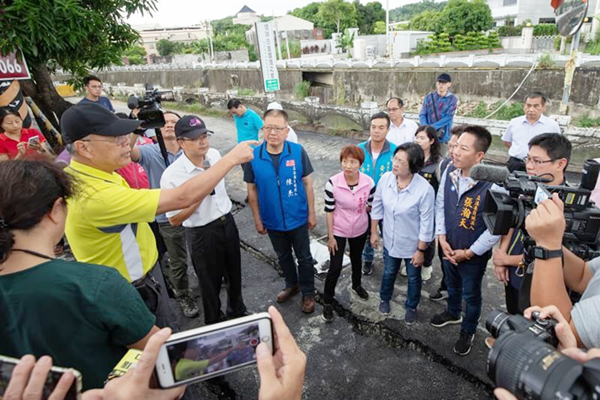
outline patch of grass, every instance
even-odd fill
[[[303,100],[310,95],[310,89],[312,82],[310,81],[305,80],[295,85],[294,89],[294,93],[295,97],[299,100]]]
[[[589,114],[586,114],[581,117],[580,118],[575,120],[575,125],[579,127],[586,128],[591,128],[600,126],[600,118],[591,118],[590,119]]]
[[[491,119],[502,120],[510,120],[516,117],[523,115],[523,107],[521,103],[517,102],[518,103],[509,103],[492,116]],[[487,104],[481,100],[475,109],[465,115],[466,117],[477,118],[485,118],[499,107],[504,101],[499,101],[493,104],[488,108]]]
[[[248,88],[238,88],[238,95],[243,96],[254,96],[255,94],[255,90]]]
[[[198,103],[193,102],[189,104],[176,102],[162,102],[163,109],[166,109],[180,111],[207,116],[216,117],[226,117],[232,115],[226,110],[217,109],[211,108],[207,108]]]
[[[538,62],[537,69],[550,69],[555,67],[556,63],[550,53],[545,53],[539,57],[537,61]]]

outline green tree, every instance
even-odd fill
[[[440,12],[432,10],[428,10],[414,16],[410,21],[409,27],[411,30],[430,31],[434,32],[439,33],[443,30],[443,26],[440,19]]]
[[[445,7],[446,2],[436,2],[433,0],[422,0],[421,2],[408,4],[404,6],[399,7],[395,9],[390,10],[390,20],[395,22],[408,21],[412,19],[416,15],[421,13],[425,11],[440,11]]]
[[[327,2],[322,3],[319,9],[318,15],[325,27],[326,22],[328,25],[333,24],[336,28],[336,32],[340,34],[340,31],[357,25],[357,13],[354,5],[343,0],[327,0]]]
[[[385,21],[386,13],[381,3],[379,2],[372,2],[362,5],[359,0],[354,0],[353,4],[357,13],[357,21],[360,34],[366,35],[374,33],[374,26],[377,21]]]
[[[167,39],[161,39],[156,43],[156,47],[158,54],[162,57],[169,56],[175,54],[181,47],[178,43],[171,41]]]
[[[383,21],[376,21],[374,25],[373,32],[375,34],[385,34],[386,32],[386,23]]]
[[[319,25],[321,21],[318,16],[319,9],[322,3],[318,2],[313,2],[303,7],[292,10],[289,14],[309,21]]]
[[[129,65],[138,65],[146,63],[146,51],[144,47],[138,43],[133,45],[123,52],[123,57],[126,57],[129,61]]]
[[[348,29],[346,29],[339,39],[339,43],[338,43],[337,47],[342,49],[342,50],[348,54],[348,58],[350,58],[351,54],[350,50],[352,49],[354,42],[353,44],[354,38],[354,32],[350,33]]]
[[[139,40],[139,35],[124,21],[132,14],[138,12],[149,14],[156,10],[156,0],[113,0],[109,1],[87,0],[12,0],[2,2],[0,22],[0,51],[7,53],[18,47],[22,50],[27,61],[33,79],[29,81],[20,81],[25,94],[32,97],[54,126],[58,127],[58,122],[61,115],[71,104],[60,97],[53,84],[51,74],[55,68],[61,68],[77,78],[84,76],[92,69],[101,69],[113,64],[120,64],[123,52]]]
[[[479,32],[488,30],[492,26],[493,20],[490,8],[485,0],[449,0],[445,7],[440,13],[440,21],[443,25],[443,31],[449,34],[451,37],[457,34],[466,34],[469,32]]]

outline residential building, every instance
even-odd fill
[[[525,21],[530,20],[533,25],[544,23],[555,23],[555,17],[554,10],[551,6],[550,0],[487,0],[489,6],[491,10],[495,25],[500,26],[505,25],[507,20],[514,21],[514,25],[518,25]],[[589,5],[588,16],[593,16],[597,0],[589,0]]]
[[[324,34],[322,28],[315,28],[314,23],[288,14],[275,18],[274,21],[280,42],[286,37],[290,40],[299,41],[313,39],[322,39]],[[255,27],[254,26],[246,32],[246,37],[247,41],[256,47],[257,43]]]
[[[206,29],[200,26],[194,26],[190,27],[159,28],[144,30],[138,30],[142,41],[142,44],[145,49],[148,56],[158,55],[156,45],[159,40],[164,39],[175,42],[180,42],[188,44],[194,41],[202,40],[207,38]]]
[[[245,5],[237,14],[237,17],[232,20],[233,24],[248,25],[253,25],[257,22],[261,21],[260,17],[257,16],[255,11],[254,11]]]

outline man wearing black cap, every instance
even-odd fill
[[[148,307],[157,316],[156,325],[177,327],[169,304],[163,277],[157,263],[158,255],[154,236],[148,224],[159,214],[174,210],[184,209],[204,199],[234,166],[252,160],[253,154],[250,142],[240,143],[208,171],[172,190],[146,189],[131,189],[123,178],[113,171],[130,163],[129,135],[140,126],[141,121],[121,119],[99,105],[84,102],[70,108],[61,117],[61,127],[64,139],[72,155],[71,165],[65,169],[79,181],[79,193],[68,201],[69,210],[65,230],[75,257],[78,261],[103,265],[117,269],[121,275],[137,288]]]
[[[193,265],[199,278],[206,325],[246,315],[246,308],[243,302],[241,290],[241,261],[239,233],[231,212],[232,203],[226,191],[224,178],[216,186],[212,193],[200,202],[181,210],[166,212],[171,223],[184,226]],[[210,147],[209,136],[213,133],[207,129],[204,122],[198,116],[188,115],[182,117],[175,126],[175,134],[184,153],[166,169],[161,178],[161,189],[171,189],[179,187],[194,177],[203,174],[221,159],[219,151]],[[222,312],[219,294],[224,276],[227,282],[228,302],[226,314]]]
[[[436,91],[431,92],[425,96],[424,102],[420,114],[420,125],[431,125],[437,130],[444,155],[447,153],[447,143],[450,139],[453,120],[456,111],[458,100],[456,96],[449,91],[452,84],[450,74],[443,73],[438,76],[436,84]]]

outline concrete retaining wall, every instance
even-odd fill
[[[362,101],[374,101],[381,103],[393,95],[405,97],[423,96],[434,88],[435,79],[441,70],[431,68],[407,69],[339,69],[283,69],[279,71],[282,91],[279,95],[292,95],[296,85],[302,81],[303,72],[333,74],[335,99],[344,99],[352,105],[358,105]],[[105,82],[113,84],[123,82],[130,86],[137,83],[154,83],[166,88],[172,88],[176,86],[193,87],[206,87],[212,92],[223,93],[230,89],[237,88],[252,89],[258,94],[263,92],[262,76],[259,69],[243,69],[208,69],[153,71],[121,71],[103,72],[98,74]],[[484,100],[506,99],[514,92],[528,72],[528,69],[502,69],[466,68],[464,69],[446,69],[453,77],[453,86],[451,90],[463,99],[472,98]],[[519,101],[530,91],[542,91],[557,105],[562,97],[564,74],[564,70],[536,70],[529,77],[514,99]],[[571,101],[577,105],[593,108],[597,107],[600,101],[600,69],[587,69],[579,68],[575,73]],[[55,79],[63,81],[69,77],[59,74]]]

